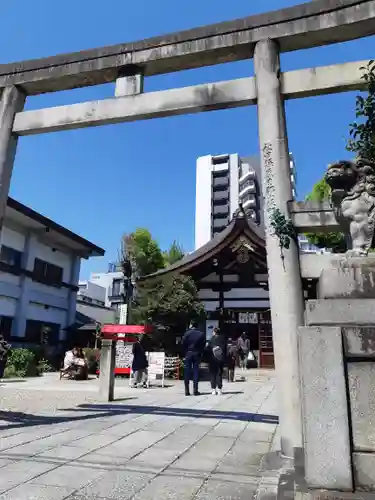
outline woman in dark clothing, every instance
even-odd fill
[[[209,359],[209,367],[211,378],[211,386],[213,395],[217,394],[221,394],[222,390],[222,382],[224,366],[227,354],[227,345],[225,337],[220,332],[219,328],[214,328],[212,337],[208,343]]]
[[[147,375],[148,361],[143,347],[141,343],[142,339],[141,337],[138,341],[133,344],[132,351],[133,355],[132,370],[134,374],[134,387],[146,387],[147,383]]]
[[[235,374],[235,369],[237,361],[238,356],[238,352],[236,344],[232,342],[232,338],[228,340],[227,352],[227,356],[228,378],[228,382],[234,382]]]
[[[2,379],[4,374],[7,359],[9,351],[11,346],[4,338],[2,334],[0,334],[0,379]]]

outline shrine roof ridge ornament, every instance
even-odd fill
[[[296,50],[345,41],[375,34],[375,0],[317,0],[291,7],[255,15],[236,20],[223,22],[138,41],[48,57],[0,65],[0,87],[19,84],[28,95],[106,83],[116,80],[121,70],[127,66],[135,66],[146,76],[165,73],[215,64],[241,60],[252,57],[255,45],[260,39],[277,39],[281,52]]]

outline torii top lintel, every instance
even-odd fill
[[[297,50],[351,40],[375,34],[375,0],[316,0],[291,7],[230,21],[210,25],[138,41],[14,63],[0,65],[0,88],[11,85],[19,85],[27,95],[31,95],[106,83],[114,81],[127,65],[137,69],[147,76],[251,58],[257,42],[268,38],[277,40],[281,52]]]

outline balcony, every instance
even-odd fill
[[[252,207],[256,207],[256,197],[253,195],[249,195],[241,199],[241,197],[240,196],[240,200],[244,209]]]
[[[254,179],[256,178],[256,174],[254,169],[251,168],[251,169],[246,172],[239,178],[239,182],[240,184],[242,183],[248,179]]]
[[[215,177],[213,178],[213,182],[212,184],[214,189],[225,189],[229,187],[229,180],[227,176],[223,177]]]
[[[249,181],[239,186],[239,196],[240,198],[246,194],[246,193],[250,193],[250,194],[254,193],[255,195],[256,191],[256,186],[254,181]]]
[[[214,219],[218,219],[229,218],[229,209],[227,205],[224,206],[214,207],[212,213],[212,218]]]
[[[213,190],[212,197],[214,203],[220,201],[230,202],[229,201],[229,195],[228,190],[220,191]]]

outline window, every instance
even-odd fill
[[[1,246],[0,255],[0,262],[5,263],[9,265],[18,268],[22,267],[21,266],[22,252],[19,251],[7,246],[3,245]]]
[[[13,319],[12,317],[4,316],[0,316],[0,331],[6,341],[9,341],[11,336],[12,321]]]
[[[40,321],[32,320],[27,320],[26,324],[25,341],[31,343],[39,345],[48,345],[53,346],[57,345],[59,338],[60,325],[52,323],[45,323]]]
[[[112,297],[116,297],[120,296],[121,290],[121,284],[122,280],[120,279],[114,279],[113,281],[111,295]]]
[[[61,285],[63,276],[63,269],[60,267],[55,265],[36,258],[34,262],[34,279],[48,285],[53,285],[57,286]]]

